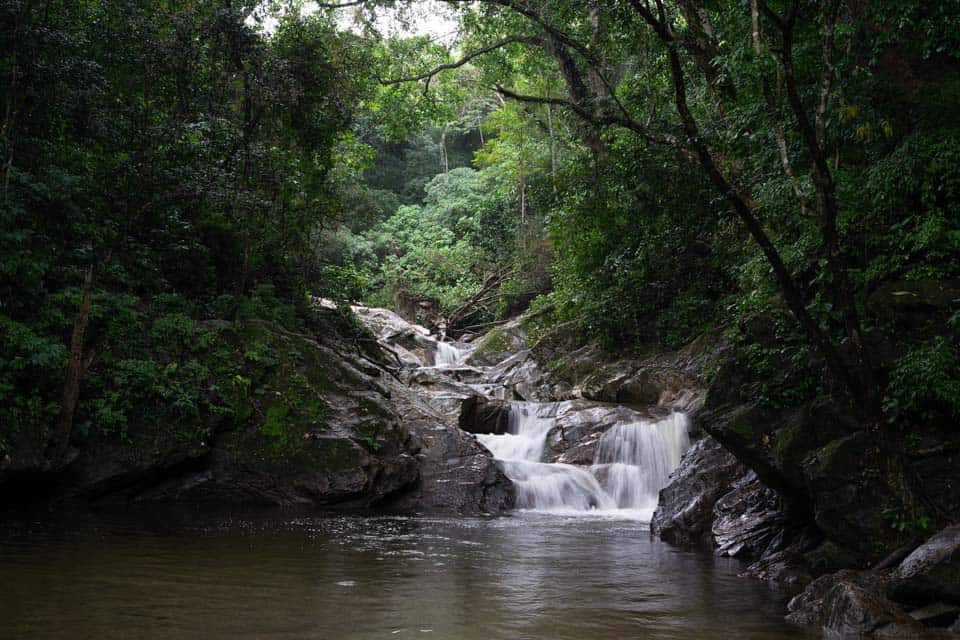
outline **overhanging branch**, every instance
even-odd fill
[[[496,85],[495,89],[501,96],[526,103],[553,105],[569,109],[585,121],[599,127],[618,126],[629,130],[637,134],[645,140],[651,143],[673,147],[688,161],[697,161],[696,153],[684,145],[674,135],[654,131],[633,119],[625,116],[617,116],[602,114],[598,115],[569,100],[517,93],[500,85]]]
[[[380,80],[380,84],[386,86],[425,80],[428,88],[430,82],[435,76],[443,71],[459,68],[475,58],[512,44],[517,43],[531,44],[537,46],[543,46],[544,42],[541,38],[530,36],[511,36],[475,50],[467,54],[455,62],[446,63],[419,74],[386,80]]]

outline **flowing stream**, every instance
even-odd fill
[[[92,514],[0,514],[0,639],[95,638],[99,640],[141,638],[366,640],[380,638],[435,638],[439,640],[687,640],[780,640],[803,637],[804,632],[783,622],[783,602],[760,583],[738,578],[740,562],[671,547],[651,537],[647,524],[661,488],[688,445],[687,416],[677,412],[658,420],[617,421],[599,436],[591,466],[554,463],[547,439],[558,426],[559,403],[511,402],[508,434],[479,436],[517,486],[520,510],[506,517],[410,517],[220,510],[205,506]],[[467,354],[464,346],[438,343],[430,370],[452,380]],[[483,368],[472,368],[469,386],[493,399],[509,395]]]
[[[437,341],[436,346],[435,365],[441,368],[457,366],[463,364],[465,355],[464,351],[447,342],[443,342]]]
[[[649,522],[657,504],[659,490],[667,484],[671,472],[679,465],[682,455],[689,446],[689,417],[677,411],[660,420],[632,420],[614,424],[600,437],[593,464],[588,467],[549,461],[546,444],[549,435],[557,426],[558,402],[510,402],[508,433],[501,434],[479,434],[478,439],[502,463],[505,472],[517,487],[517,505],[520,509],[572,514],[595,512],[611,512]],[[468,350],[438,341],[435,359],[438,369],[461,366],[469,354]],[[480,381],[470,386],[490,397],[501,398],[506,394],[481,376]]]
[[[640,520],[649,521],[657,502],[659,490],[665,486],[672,471],[678,466],[683,453],[689,445],[687,415],[675,413],[660,421],[639,421],[616,424],[600,437],[594,464],[587,468],[569,464],[545,462],[544,458],[547,436],[556,425],[556,403],[513,402],[511,406],[509,433],[498,435],[488,434],[477,437],[504,466],[504,470],[517,487],[519,508],[541,511],[584,512],[594,510],[631,512]]]

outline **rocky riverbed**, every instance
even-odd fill
[[[91,438],[75,448],[66,467],[48,470],[27,454],[6,460],[0,472],[0,493],[5,497],[91,503],[224,503],[385,510],[408,513],[498,514],[517,508],[569,512],[619,511],[649,522],[653,534],[670,543],[748,562],[743,576],[768,581],[779,591],[798,594],[789,604],[789,620],[838,634],[904,637],[957,633],[960,610],[960,530],[892,532],[861,445],[865,436],[847,410],[827,396],[781,411],[760,404],[740,347],[720,335],[705,335],[681,351],[619,359],[578,341],[561,327],[534,338],[529,321],[521,318],[459,343],[440,342],[426,330],[385,309],[353,308],[369,334],[332,323],[333,331],[297,335],[262,322],[223,328],[223,340],[262,344],[272,359],[251,391],[251,410],[247,421],[212,425],[206,438],[186,441],[178,432],[132,428],[125,440]],[[943,472],[917,476],[938,510],[956,514],[957,457],[935,427],[923,436],[917,459]],[[795,373],[786,364],[778,375],[787,378]]]

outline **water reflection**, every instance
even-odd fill
[[[303,638],[337,640],[380,638],[494,639],[677,638],[795,638],[799,631],[781,622],[782,605],[763,585],[737,578],[738,563],[681,551],[651,539],[647,530],[634,521],[574,518],[532,513],[493,519],[306,517],[277,522],[275,518],[209,516],[201,527],[195,524],[201,514],[173,512],[62,522],[8,522],[0,527],[0,584],[6,593],[0,600],[0,638]]]

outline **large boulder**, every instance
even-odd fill
[[[476,347],[467,358],[466,363],[477,366],[491,366],[501,362],[517,352],[526,350],[527,334],[522,325],[522,319],[515,319],[500,326],[493,328],[481,337],[476,343]]]
[[[219,410],[206,417],[185,411],[178,420],[163,419],[157,412],[140,412],[128,421],[124,438],[96,432],[81,442],[74,460],[56,476],[56,497],[106,502],[210,501],[273,505],[362,506],[375,504],[412,485],[418,479],[417,444],[391,405],[391,392],[383,368],[366,353],[346,347],[335,325],[316,335],[292,332],[269,322],[251,320],[243,323],[208,323],[205,328],[220,369],[239,372],[234,377],[217,381]],[[201,367],[193,360],[184,366]]]
[[[960,604],[960,525],[955,525],[945,529],[931,537],[910,554],[893,572],[887,591],[888,596],[895,601],[916,605],[940,601],[956,604]]]
[[[547,448],[551,459],[578,464],[590,464],[593,460],[593,452],[601,435],[617,424],[650,420],[650,413],[641,413],[620,405],[579,400],[557,402],[555,415],[556,421],[547,438]]]
[[[397,510],[431,512],[450,512],[462,514],[497,513],[513,508],[515,501],[515,488],[488,450],[479,443],[473,435],[448,422],[449,418],[439,414],[414,393],[397,394],[395,401],[403,423],[416,437],[421,447],[417,457],[420,477],[411,490],[398,496],[389,506]]]
[[[733,488],[716,502],[714,509],[715,518],[712,527],[712,532],[716,547],[717,555],[734,557],[759,558],[770,548],[771,544],[786,528],[786,519],[780,499],[777,493],[760,483],[754,472],[749,472],[734,483]]]
[[[443,416],[447,421],[452,423],[456,421],[464,402],[477,395],[477,391],[465,383],[459,381],[447,372],[431,368],[417,368],[410,371],[403,376],[405,387]]]
[[[259,379],[251,382],[251,407],[248,421],[226,427],[211,435],[202,469],[193,468],[181,476],[167,473],[164,482],[149,488],[141,482],[120,491],[136,501],[173,500],[233,502],[276,505],[361,506],[373,505],[412,485],[418,479],[417,444],[392,407],[389,377],[374,362],[343,347],[334,333],[316,337],[289,332],[268,323],[250,322],[235,337],[239,344],[259,344],[270,357],[269,362],[257,370]],[[95,450],[88,453],[103,458]]]
[[[885,325],[897,331],[907,331],[913,336],[940,335],[943,324],[955,310],[956,300],[960,298],[960,279],[918,279],[910,280],[891,281],[881,284],[870,296],[867,302],[867,309],[877,324]]]
[[[122,437],[98,431],[88,434],[56,474],[37,469],[18,470],[3,489],[17,490],[20,481],[49,490],[54,498],[71,498],[99,503],[177,501],[362,508],[392,504],[408,509],[468,513],[498,512],[512,506],[513,487],[486,450],[455,424],[462,402],[477,392],[452,377],[434,375],[407,385],[394,357],[386,355],[374,340],[357,335],[357,328],[336,311],[321,306],[308,334],[294,332],[269,322],[251,320],[241,323],[213,322],[203,326],[210,371],[231,373],[200,382],[215,390],[216,397],[203,399],[217,411],[183,413],[140,411],[132,414]],[[435,343],[423,331],[384,311],[366,309],[366,316],[383,341],[408,340],[409,349],[435,349]],[[422,363],[419,357],[408,357],[407,369]],[[185,365],[202,371],[202,363],[191,361]]]
[[[718,500],[731,491],[734,483],[746,473],[745,468],[713,439],[708,437],[699,440],[685,453],[678,468],[672,473],[670,483],[660,491],[658,506],[650,523],[653,534],[670,543],[685,546],[691,545],[712,548],[715,542],[713,528],[716,517],[714,509]]]
[[[458,421],[459,428],[473,434],[504,434],[509,432],[510,422],[510,403],[501,400],[493,399],[480,395],[472,395],[462,401]]]
[[[860,638],[868,636],[882,638],[922,638],[925,632],[924,627],[887,598],[884,593],[885,580],[880,574],[847,570],[823,576],[812,582],[804,591],[789,602],[787,620],[795,623],[817,627],[830,636]]]
[[[436,342],[425,327],[408,321],[389,309],[374,308],[357,305],[351,308],[356,315],[375,336],[382,347],[395,358],[399,366],[425,366],[433,363],[437,347]]]

